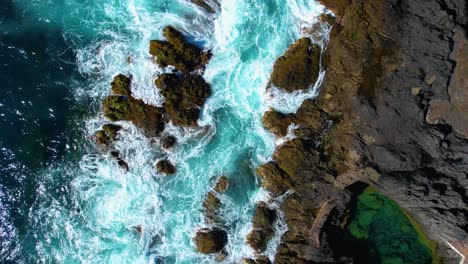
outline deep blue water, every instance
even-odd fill
[[[275,138],[261,125],[261,114],[271,106],[283,111],[294,111],[303,99],[315,95],[312,90],[302,94],[286,95],[274,91],[275,100],[264,92],[274,62],[301,34],[302,27],[311,25],[323,10],[317,3],[303,0],[267,0],[223,1],[221,8],[214,16],[183,0],[0,0],[0,181],[0,262],[29,263],[213,263],[214,256],[202,256],[195,251],[191,238],[197,228],[207,226],[201,209],[204,198],[218,176],[225,175],[231,179],[231,188],[222,198],[223,203],[222,214],[229,236],[227,263],[251,256],[254,252],[245,244],[245,236],[250,231],[252,210],[257,201],[266,199],[267,195],[259,186],[255,173],[255,167],[268,160],[275,148]],[[214,55],[204,74],[205,79],[211,83],[213,94],[204,107],[199,123],[204,129],[186,130],[169,126],[167,130],[178,137],[179,145],[169,152],[162,150],[130,123],[120,122],[124,129],[116,146],[131,167],[129,172],[122,171],[108,153],[103,153],[93,143],[90,136],[106,122],[101,112],[100,102],[110,91],[110,81],[118,73],[132,74],[134,82],[132,88],[135,95],[149,103],[159,105],[163,100],[153,85],[154,78],[165,70],[154,64],[148,53],[149,39],[161,39],[161,29],[167,25],[173,25],[191,36],[193,42],[213,51]],[[155,172],[154,163],[162,157],[169,158],[178,168],[176,176],[164,177]],[[276,238],[269,244],[268,255],[273,256],[282,229],[279,223]],[[162,243],[153,246],[151,242],[155,236],[161,237]],[[142,226],[142,236],[135,232],[135,226]],[[127,62],[128,55],[133,58],[132,64]]]

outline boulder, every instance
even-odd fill
[[[157,170],[160,174],[161,173],[168,175],[174,174],[176,172],[176,168],[175,167],[170,161],[166,160],[160,160],[156,165]]]
[[[177,138],[175,136],[169,135],[165,135],[160,139],[160,143],[163,148],[165,149],[169,149],[173,147],[174,147],[177,142]]]
[[[104,125],[103,125],[102,129],[97,131],[94,136],[95,141],[100,145],[105,148],[109,147],[110,143],[115,140],[117,136],[117,132],[121,130],[122,128],[121,126],[112,124],[106,124]]]
[[[290,46],[283,56],[279,57],[275,62],[268,87],[272,85],[290,92],[307,89],[316,82],[320,69],[321,48],[317,45],[312,43],[309,38],[302,38]]]
[[[211,52],[204,52],[196,46],[188,42],[185,36],[181,32],[170,26],[168,26],[163,29],[163,33],[166,40],[151,40],[149,53],[156,57],[157,63],[163,67],[170,65],[174,66],[178,70],[185,74],[189,74],[196,70],[203,70],[205,66],[208,62],[211,56]]]
[[[197,122],[200,114],[200,109],[211,94],[211,90],[209,85],[200,75],[191,75],[165,74],[161,74],[155,82],[155,84],[165,99],[163,106],[168,116],[174,125],[190,127],[197,126]]]
[[[228,237],[226,231],[218,228],[205,228],[198,230],[193,240],[196,246],[197,250],[201,253],[206,254],[210,254],[220,252],[224,248],[228,241]]]
[[[154,137],[159,135],[164,130],[165,124],[163,117],[163,109],[144,103],[142,100],[136,99],[132,96],[130,88],[131,82],[130,78],[120,74],[115,77],[112,83],[112,90],[114,94],[105,98],[102,103],[105,116],[112,121],[121,121],[121,120],[133,122],[135,126],[142,128],[145,134],[150,137]]]
[[[225,192],[228,189],[229,185],[229,179],[225,176],[221,176],[216,182],[214,189],[216,192],[221,193]]]

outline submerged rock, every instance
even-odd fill
[[[309,38],[302,38],[290,46],[283,56],[282,56],[275,62],[268,87],[272,85],[290,92],[307,89],[316,82],[320,69],[320,62],[321,50],[319,46],[315,44],[313,44]]]
[[[197,249],[200,253],[209,254],[220,252],[224,248],[228,241],[228,237],[226,231],[218,228],[205,228],[198,231],[193,239]]]
[[[219,193],[222,193],[226,191],[229,187],[229,178],[228,178],[225,176],[221,176],[217,181],[215,185],[214,190]]]
[[[185,74],[189,74],[196,70],[203,70],[205,66],[208,62],[211,56],[211,52],[203,52],[201,49],[194,45],[189,43],[185,37],[181,32],[170,26],[164,27],[163,34],[167,41],[157,40],[151,40],[149,53],[155,57],[156,55],[157,63],[163,67],[170,65],[174,66],[178,70]]]
[[[166,160],[160,160],[156,165],[157,170],[160,174],[161,173],[168,175],[174,174],[176,172],[176,168],[175,167],[170,161]]]
[[[276,212],[268,207],[268,205],[263,202],[259,202],[256,207],[253,219],[253,229],[247,236],[247,243],[257,252],[262,252],[266,250],[267,244],[274,234],[273,225],[277,217]]]
[[[174,125],[181,126],[197,126],[197,122],[200,114],[200,109],[211,94],[211,90],[209,85],[200,75],[188,75],[186,76],[174,74],[161,74],[155,82],[156,85],[165,99],[163,106]]]
[[[208,223],[213,224],[217,223],[218,224],[222,221],[219,218],[218,212],[222,205],[221,199],[218,197],[220,193],[222,193],[226,191],[228,187],[228,178],[222,175],[217,181],[213,190],[209,191],[205,199],[203,204],[205,216],[206,216]]]
[[[163,118],[163,109],[144,103],[142,100],[136,99],[132,96],[130,88],[131,84],[131,78],[121,74],[115,77],[112,83],[112,90],[115,95],[112,95],[105,98],[102,104],[103,105],[104,115],[112,121],[119,121],[121,120],[133,122],[138,127],[142,128],[146,135],[152,137],[158,136],[164,129],[165,125]]]

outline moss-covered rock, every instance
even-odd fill
[[[228,241],[228,237],[226,231],[218,228],[203,228],[198,231],[193,239],[197,249],[200,253],[209,254],[216,253],[222,250]]]
[[[178,70],[186,74],[188,74],[196,70],[203,70],[205,66],[208,62],[211,56],[211,52],[203,52],[201,49],[194,45],[189,43],[185,37],[181,32],[170,26],[164,27],[163,34],[167,41],[159,40],[151,40],[149,53],[156,57],[158,64],[164,67],[170,65],[174,66]]]
[[[143,129],[144,132],[147,136],[154,137],[160,134],[164,129],[165,125],[163,117],[163,109],[144,103],[142,100],[136,99],[132,96],[130,87],[131,85],[131,79],[123,75],[117,75],[112,83],[112,90],[114,94],[105,98],[102,103],[104,112],[104,115],[112,121],[118,121],[123,120],[132,122],[137,126]]]
[[[168,175],[174,174],[176,172],[176,168],[175,167],[170,161],[166,160],[161,160],[156,164],[156,168],[159,173],[162,173]]]
[[[319,46],[315,44],[313,44],[309,38],[302,38],[290,46],[283,56],[279,57],[275,63],[272,72],[269,86],[272,85],[286,90],[290,92],[298,90],[303,90],[308,88],[316,82],[320,69],[320,62],[321,50]]]
[[[206,100],[211,94],[211,90],[209,85],[200,75],[186,75],[186,76],[174,74],[161,74],[155,82],[156,85],[165,99],[163,106],[168,116],[172,121],[174,125],[181,126],[197,126],[197,122],[200,114],[200,110]]]
[[[253,219],[253,229],[247,236],[247,243],[257,252],[261,252],[265,251],[268,242],[274,234],[273,225],[275,220],[277,216],[275,211],[269,208],[268,205],[263,202],[259,202],[256,207]]]

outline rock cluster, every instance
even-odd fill
[[[467,200],[468,143],[458,118],[452,120],[447,113],[457,114],[464,109],[456,106],[465,96],[466,87],[459,77],[465,66],[460,48],[466,44],[466,32],[460,36],[459,30],[466,27],[467,19],[464,1],[422,0],[413,1],[383,0],[370,1],[354,0],[320,0],[337,14],[337,22],[330,33],[330,40],[322,61],[327,73],[319,96],[313,101],[305,101],[296,114],[286,115],[271,111],[266,113],[263,119],[266,127],[280,137],[285,135],[290,124],[296,124],[295,138],[278,147],[272,161],[257,169],[263,185],[275,197],[293,190],[281,207],[289,229],[283,236],[274,263],[337,263],[340,256],[335,256],[327,240],[327,232],[339,224],[352,193],[348,186],[357,181],[367,182],[409,211],[414,219],[420,223],[429,237],[439,242],[452,241],[456,243],[467,240],[468,212],[466,206]],[[459,261],[441,245],[440,252],[443,262]],[[456,94],[457,98],[450,102],[450,94]]]

